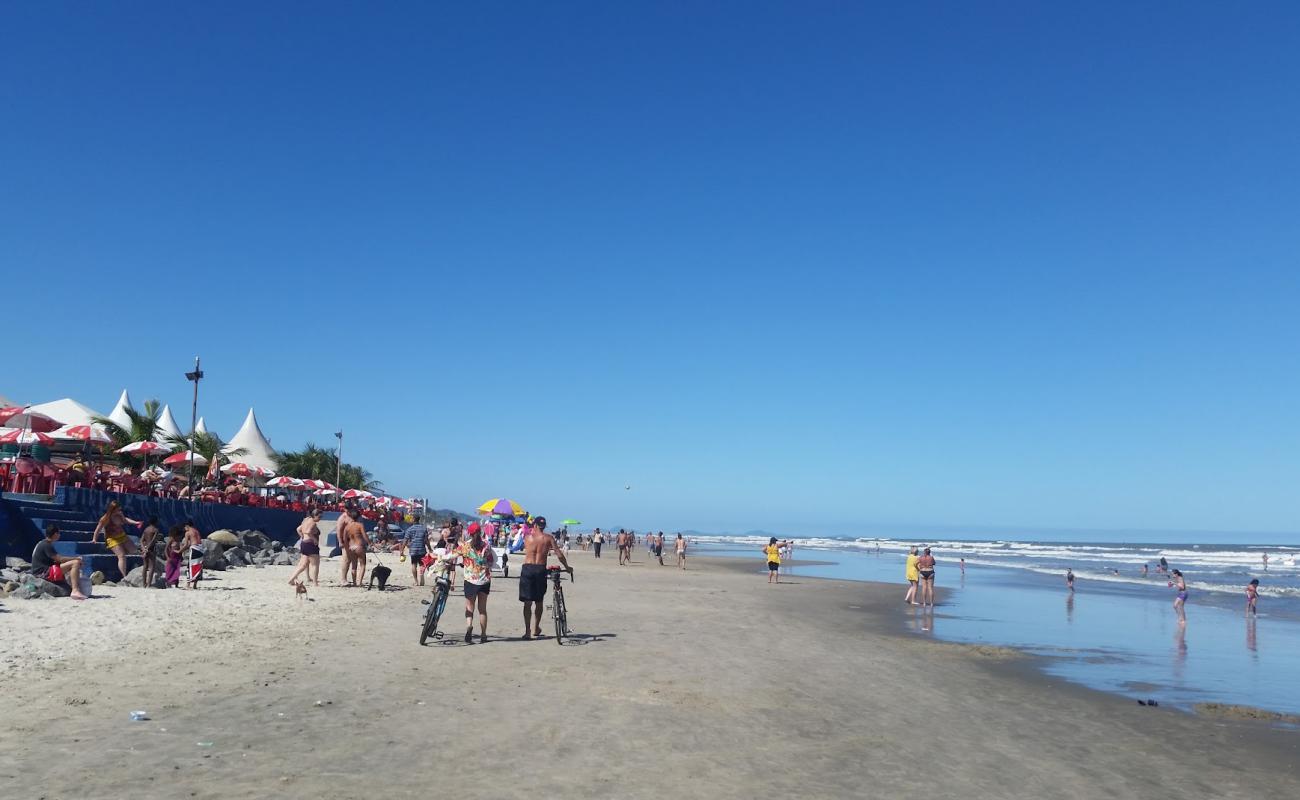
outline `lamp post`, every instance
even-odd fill
[[[205,376],[200,367],[200,358],[196,355],[194,371],[185,373],[186,379],[194,383],[191,432],[189,439],[188,470],[188,483],[191,500],[196,497],[193,486],[194,464],[194,436],[197,423],[197,404],[199,381]]]
[[[343,446],[343,432],[340,430],[334,434],[338,440],[338,444],[336,462],[336,477],[335,486],[338,491],[342,491],[339,485],[341,480],[341,458]]]

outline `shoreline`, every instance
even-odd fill
[[[466,646],[454,636],[423,649],[417,644],[420,593],[407,588],[409,576],[394,565],[395,592],[321,587],[300,604],[283,584],[290,567],[229,570],[217,586],[193,592],[121,589],[104,602],[6,601],[6,644],[36,633],[48,638],[48,625],[127,617],[99,645],[0,673],[0,688],[23,713],[0,730],[0,749],[14,757],[0,768],[0,782],[46,772],[47,753],[58,753],[61,770],[42,785],[45,797],[81,796],[89,779],[104,796],[262,797],[270,793],[372,796],[373,766],[400,767],[383,792],[394,797],[424,797],[442,781],[439,764],[478,764],[504,777],[479,783],[458,781],[458,793],[471,797],[746,797],[793,791],[809,797],[858,797],[868,785],[874,792],[921,793],[915,770],[931,764],[924,790],[936,797],[1237,796],[1300,789],[1300,735],[1265,724],[1227,721],[1149,708],[1043,674],[1028,654],[911,637],[897,620],[898,586],[802,577],[773,587],[736,558],[691,556],[686,571],[649,564],[637,553],[631,568],[575,550],[578,580],[564,585],[576,638],[572,646],[522,641],[515,579],[493,579],[489,644]],[[509,754],[540,746],[546,755],[531,772]],[[781,763],[775,772],[753,762],[757,753]],[[322,577],[332,581],[338,561],[322,561]],[[151,721],[129,722],[127,711],[148,710]],[[448,614],[455,634],[459,607],[452,602]]]

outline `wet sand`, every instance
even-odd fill
[[[422,592],[320,588],[302,604],[284,584],[289,567],[231,570],[194,595],[113,588],[111,598],[77,605],[67,601],[5,601],[0,618],[0,695],[8,700],[0,733],[0,786],[44,797],[423,797],[444,792],[459,797],[860,797],[1188,798],[1290,796],[1300,792],[1300,734],[1264,725],[1156,709],[1045,677],[1014,651],[942,643],[903,633],[902,587],[800,578],[768,587],[757,563],[691,558],[687,572],[650,562],[639,552],[632,567],[574,552],[579,582],[565,585],[575,642],[524,641],[515,579],[494,579],[488,644],[464,646],[461,605],[449,603],[447,640],[422,648],[417,644]],[[22,655],[35,636],[68,643],[43,646],[41,661]],[[149,710],[151,721],[129,722],[132,709]],[[338,563],[326,561],[321,574],[332,582]],[[403,587],[410,575],[386,558]]]

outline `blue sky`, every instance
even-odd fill
[[[0,394],[32,402],[70,395],[107,412],[121,389],[186,407],[184,372],[200,353],[208,373],[200,406],[211,427],[229,437],[251,404],[277,447],[326,444],[344,427],[348,457],[372,468],[391,490],[463,509],[503,493],[551,516],[641,527],[829,533],[908,525],[1300,531],[1300,152],[1300,9],[1296,5],[967,3],[142,4],[95,6],[68,2],[9,6],[0,39],[0,252],[10,324]]]

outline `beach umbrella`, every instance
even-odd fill
[[[12,428],[24,428],[43,433],[55,430],[61,426],[60,422],[42,413],[29,411],[29,407],[13,406],[0,409],[0,425]]]
[[[187,451],[180,452],[163,459],[162,463],[170,465],[183,464],[188,464],[192,454],[193,458],[193,463],[197,466],[207,466],[209,462],[203,455],[196,453],[187,450]]]
[[[54,439],[77,440],[102,445],[113,443],[111,438],[101,427],[94,425],[69,425],[54,430],[50,434]]]
[[[255,476],[261,478],[269,478],[275,476],[275,471],[258,466],[250,465],[243,462],[234,462],[224,465],[219,469],[223,472],[242,477]]]
[[[409,501],[399,498],[393,498],[392,503],[394,507],[406,507],[410,505]]]
[[[267,486],[286,488],[304,488],[305,481],[289,476],[278,476],[267,482]]]
[[[26,445],[36,444],[49,445],[56,441],[46,433],[20,428],[10,428],[8,429],[0,429],[0,443]]]
[[[562,524],[567,526],[570,525],[580,525],[581,521],[571,518],[562,520]]]
[[[171,451],[171,446],[162,444],[152,441],[143,441],[139,442],[133,442],[117,450],[118,453],[127,453],[145,455],[152,454],[161,451]]]
[[[480,505],[477,510],[482,514],[495,514],[519,516],[525,513],[524,509],[515,501],[504,498],[493,498]]]
[[[376,496],[366,490],[350,489],[343,492],[341,496],[345,499],[372,498]]]
[[[320,496],[325,496],[338,494],[336,489],[326,489],[319,489],[314,492],[315,495]]]

